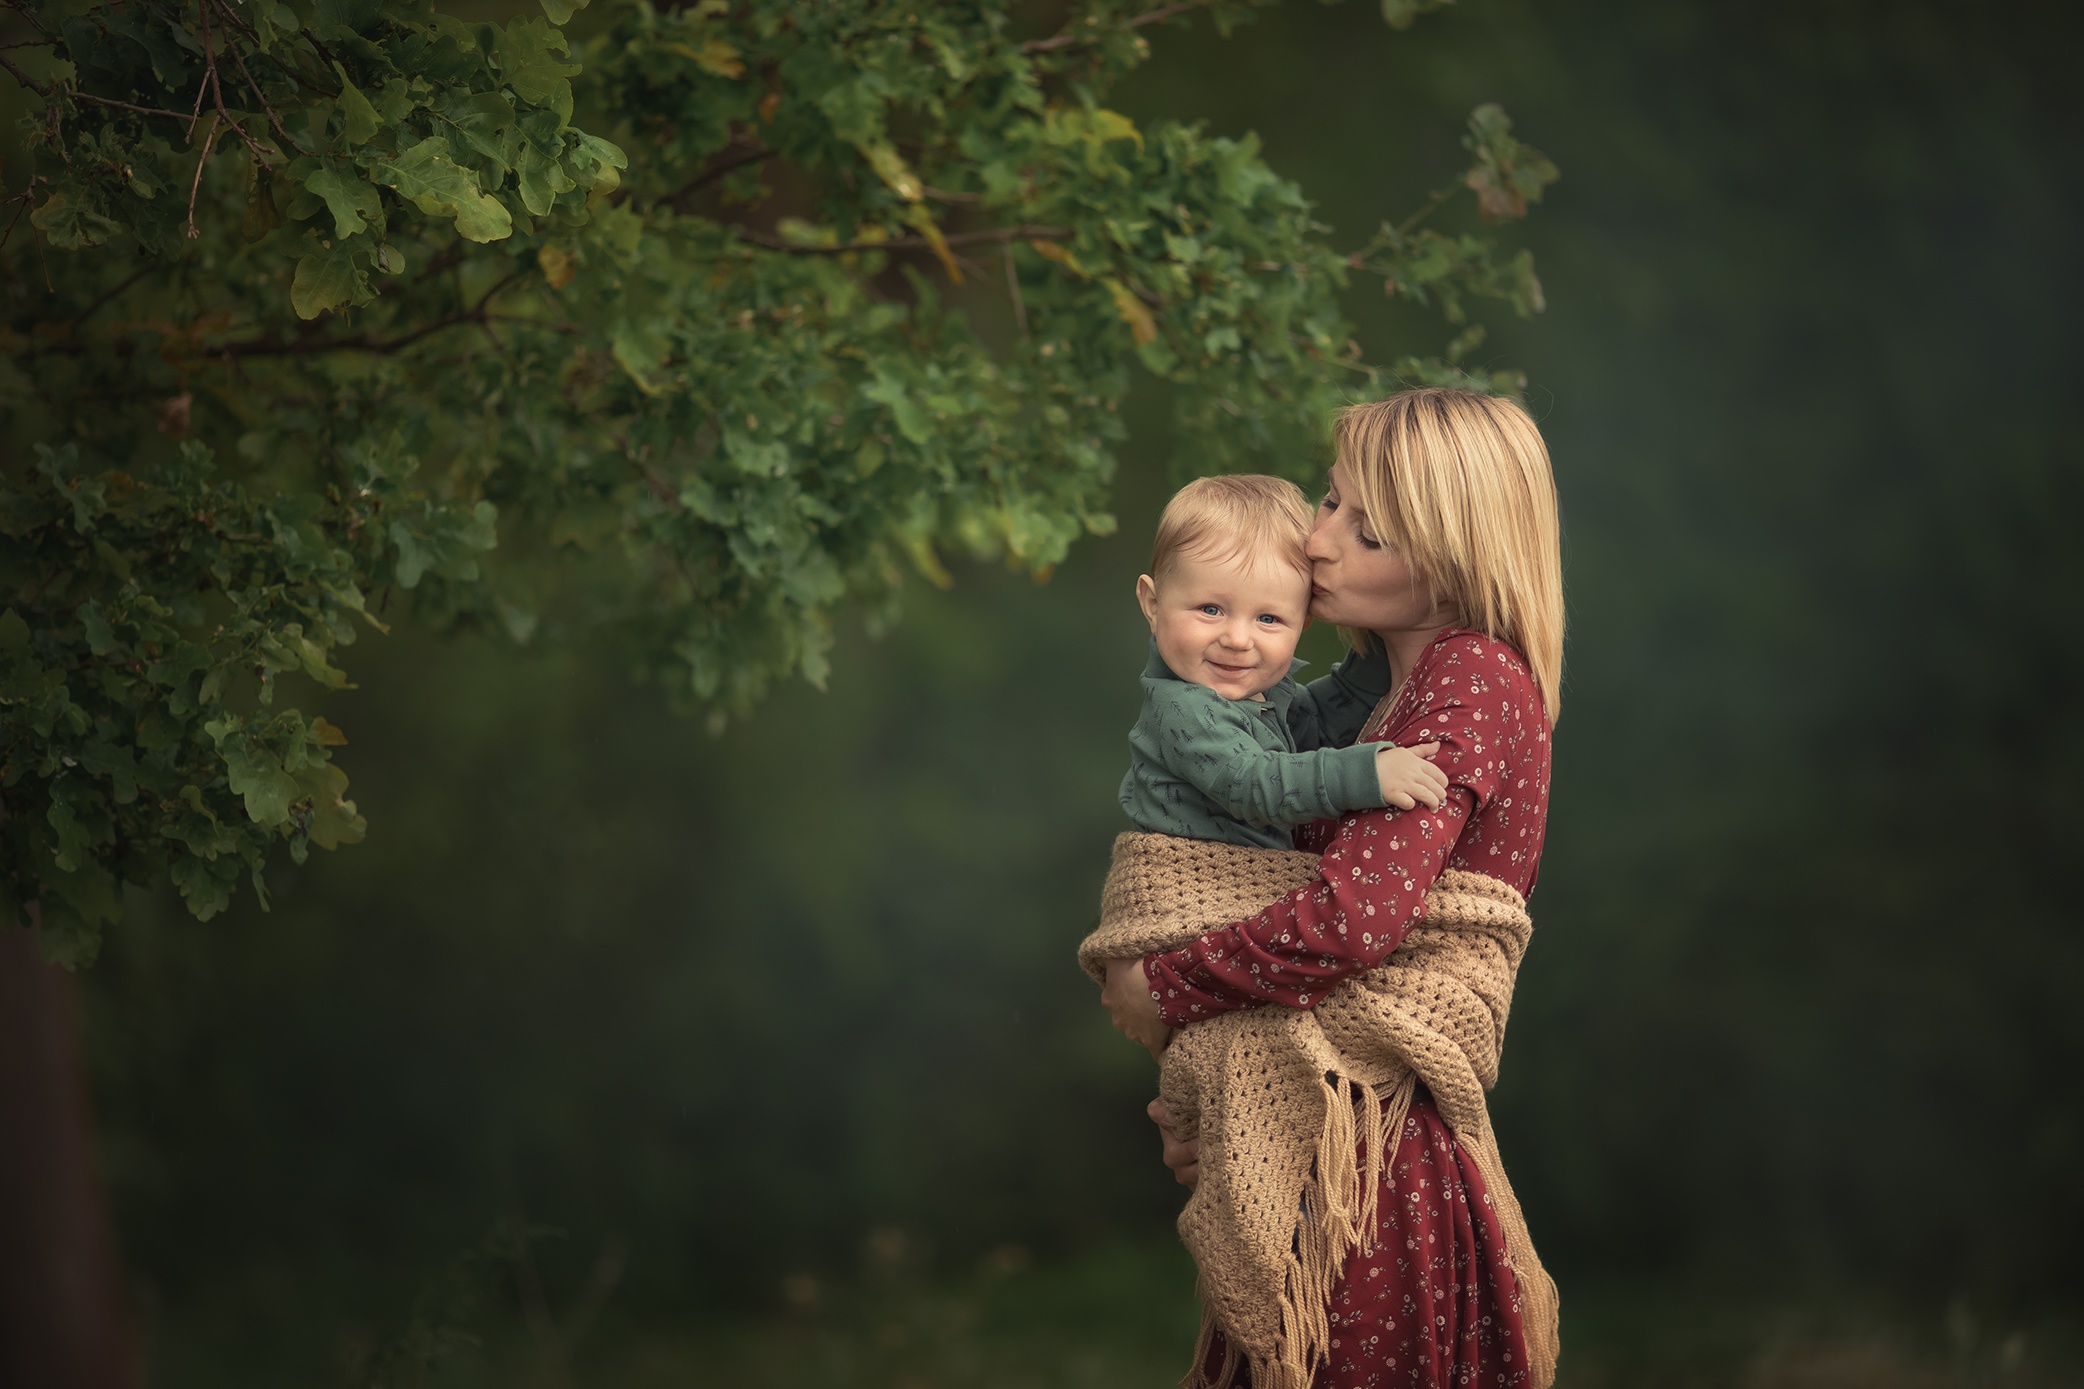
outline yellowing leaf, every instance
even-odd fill
[[[929,539],[923,536],[905,536],[902,543],[918,572],[937,588],[947,590],[953,587],[954,579],[939,559]]]
[[[893,146],[883,142],[858,143],[857,147],[880,178],[902,198],[909,202],[918,202],[924,196],[924,186]]]
[[[339,767],[329,763],[300,770],[295,777],[295,785],[310,801],[310,818],[305,830],[312,842],[331,851],[341,843],[361,843],[366,832],[366,820],[360,815],[354,802],[344,797],[349,780]]]
[[[906,222],[919,231],[942,264],[953,282],[959,285],[964,283],[964,278],[954,259],[943,234],[933,220],[930,213],[923,203],[916,203],[906,210]]]
[[[1114,300],[1119,315],[1130,328],[1135,342],[1140,346],[1154,342],[1158,335],[1155,319],[1151,311],[1135,293],[1120,281],[1110,277],[1104,282]]]
[[[1032,249],[1045,258],[1064,266],[1083,278],[1090,278],[1090,273],[1080,265],[1070,251],[1057,242],[1037,239],[1028,242]]]
[[[677,42],[667,45],[669,50],[689,59],[704,70],[718,76],[735,80],[743,75],[744,65],[735,47],[720,39],[708,39],[698,47]]]
[[[1115,139],[1130,139],[1141,149],[1144,139],[1132,120],[1117,112],[1102,108],[1087,112],[1087,138],[1104,142]]]
[[[547,284],[554,290],[561,290],[578,274],[578,263],[569,253],[555,246],[545,245],[539,249],[537,256],[539,266],[542,270]]]

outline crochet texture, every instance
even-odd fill
[[[1160,1090],[1180,1135],[1200,1140],[1200,1179],[1179,1218],[1180,1235],[1197,1261],[1204,1312],[1203,1344],[1188,1382],[1197,1386],[1214,1329],[1220,1326],[1231,1352],[1213,1385],[1228,1386],[1239,1363],[1249,1363],[1253,1389],[1305,1389],[1330,1340],[1328,1304],[1333,1281],[1351,1250],[1371,1247],[1384,1153],[1401,1127],[1416,1083],[1425,1083],[1443,1120],[1478,1167],[1504,1234],[1520,1299],[1533,1389],[1552,1384],[1558,1351],[1558,1297],[1538,1259],[1500,1161],[1483,1094],[1495,1084],[1512,988],[1533,927],[1518,891],[1489,876],[1451,869],[1438,876],[1417,922],[1382,966],[1345,979],[1309,1011],[1271,1004],[1226,1013],[1176,1031],[1162,1061]],[[1211,929],[1236,922],[1315,880],[1320,860],[1314,855],[1128,831],[1118,837],[1102,897],[1101,925],[1079,946],[1080,965],[1103,981],[1106,961],[1174,948]]]

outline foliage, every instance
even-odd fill
[[[907,567],[941,584],[949,547],[1046,574],[1078,535],[1110,529],[1106,498],[1132,363],[1173,384],[1185,441],[1203,467],[1311,468],[1333,404],[1404,379],[1516,390],[1518,377],[1463,369],[1474,326],[1441,357],[1367,363],[1337,305],[1349,275],[1368,275],[1464,324],[1472,298],[1539,310],[1530,261],[1421,225],[1458,188],[1485,218],[1521,215],[1556,171],[1514,140],[1495,106],[1471,118],[1467,178],[1351,254],[1333,249],[1303,196],[1240,141],[1171,119],[1139,126],[1101,104],[1162,19],[1205,8],[1224,29],[1249,17],[1249,3],[1081,6],[1058,32],[1024,39],[997,5],[628,3],[574,39],[570,0],[506,23],[467,23],[417,0],[10,0],[22,32],[0,60],[41,107],[23,126],[34,164],[12,198],[0,399],[13,449],[0,478],[6,897],[37,905],[56,958],[89,960],[127,882],[170,870],[194,913],[207,918],[286,841],[294,858],[362,835],[329,723],[274,704],[280,675],[340,687],[339,649],[393,610],[510,633],[604,627],[625,634],[637,669],[712,718],[745,711],[780,674],[823,682],[835,609],[852,603],[887,621]],[[1384,8],[1400,27],[1429,4]]]

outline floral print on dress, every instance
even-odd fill
[[[1392,1157],[1387,1163],[1373,1248],[1351,1254],[1334,1284],[1327,1308],[1332,1332],[1327,1358],[1311,1377],[1313,1389],[1524,1389],[1529,1381],[1519,1294],[1503,1257],[1504,1237],[1480,1173],[1460,1148],[1429,1097],[1421,1090],[1409,1110]],[[1216,1382],[1227,1350],[1219,1331],[1202,1367],[1204,1380]],[[1250,1389],[1249,1369],[1241,1366],[1232,1389]]]

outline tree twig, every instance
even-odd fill
[[[68,91],[62,94],[69,99],[88,102],[117,108],[148,116],[164,116],[179,120],[186,119],[181,112],[169,109],[139,106],[131,103],[78,91]]]
[[[202,27],[206,61],[205,82],[213,97],[215,109],[222,122],[236,133],[257,162],[266,163],[266,154],[257,143],[230,114],[224,100],[209,21],[209,0],[196,0]]]
[[[200,234],[195,222],[195,209],[200,183],[206,163],[218,134],[220,119],[217,114],[213,113],[212,123],[202,147],[192,185],[188,208],[186,235],[189,239],[199,238]]]
[[[274,109],[251,74],[238,47],[228,42],[227,47],[234,57],[248,87],[259,102],[270,124],[285,145],[300,155],[309,155],[307,151],[287,133]]]
[[[203,8],[202,0],[197,0],[197,10],[205,48],[206,64],[203,76],[199,83],[184,139],[192,141],[193,131],[201,113],[204,97],[209,87],[209,82],[214,70],[214,60],[209,55],[209,31],[207,15]]]
[[[1079,33],[1070,27],[1049,38],[1028,41],[1020,44],[1020,52],[1027,54],[1049,52],[1095,42],[1103,31],[1099,26],[1093,26],[1093,32]],[[1132,29],[1159,23],[1190,10],[1204,7],[1208,0],[1176,0],[1178,1],[1129,18],[1121,26]]]

